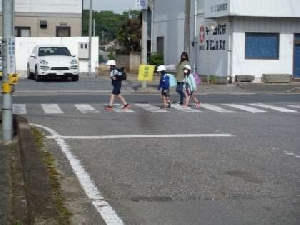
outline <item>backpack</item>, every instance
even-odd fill
[[[195,73],[192,73],[193,76],[195,80],[196,85],[200,85],[201,83],[201,76],[200,78],[199,74]]]
[[[177,81],[174,75],[170,74],[166,74],[169,78],[170,87],[173,87],[177,85]]]
[[[127,75],[125,71],[124,72],[124,67],[120,67],[122,68],[116,68],[117,72],[117,79],[120,80],[126,80],[127,79]]]
[[[193,91],[197,90],[197,86],[195,77],[194,77],[191,73],[189,77],[188,75],[188,79],[190,80],[192,88]]]

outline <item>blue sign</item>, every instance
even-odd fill
[[[147,9],[148,7],[148,0],[136,0],[136,5],[137,9],[142,10],[143,9]]]

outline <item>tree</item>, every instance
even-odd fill
[[[142,37],[140,20],[138,19],[127,19],[123,24],[118,31],[117,36],[118,43],[124,48],[122,49],[126,51],[139,52],[141,51],[141,47],[140,42]]]

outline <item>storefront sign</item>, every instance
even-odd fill
[[[205,25],[201,25],[200,27],[199,38],[199,50],[205,50],[220,51],[227,50],[227,42],[228,36],[227,29],[228,31],[227,24],[228,23],[217,23],[217,26],[214,28],[209,28],[209,27]]]

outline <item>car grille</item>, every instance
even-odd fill
[[[67,67],[51,67],[51,70],[69,70],[69,68]]]

